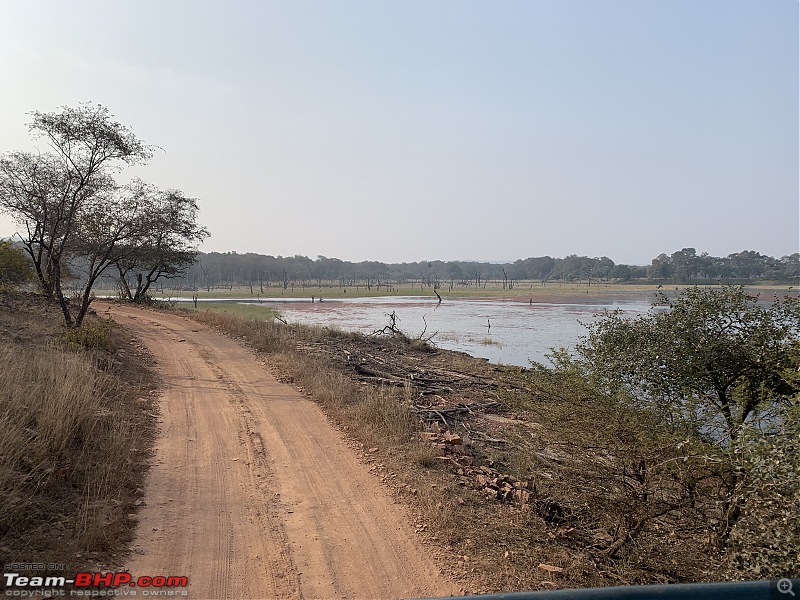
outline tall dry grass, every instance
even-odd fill
[[[33,524],[42,510],[53,510],[54,499],[67,496],[69,491],[78,490],[83,504],[76,522],[68,525],[85,548],[102,549],[105,540],[118,533],[123,524],[122,508],[112,501],[120,492],[130,475],[125,471],[139,443],[139,428],[131,427],[130,416],[123,407],[113,402],[119,388],[114,379],[97,368],[97,360],[92,354],[71,352],[60,346],[22,347],[3,344],[0,348],[0,441],[0,534],[24,530],[28,521]]]

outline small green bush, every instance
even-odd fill
[[[111,332],[114,327],[113,321],[105,319],[86,321],[79,327],[65,329],[60,336],[62,341],[71,346],[92,351],[113,352],[115,348],[111,336]]]
[[[13,247],[10,241],[0,241],[0,289],[11,288],[21,285],[29,281],[33,278],[33,270],[30,262],[24,254],[22,250]]]

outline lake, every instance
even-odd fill
[[[436,298],[404,296],[316,301],[312,303],[310,297],[275,300],[263,299],[262,303],[277,307],[286,322],[337,327],[341,329],[369,334],[390,324],[389,315],[394,312],[397,318],[397,328],[413,339],[423,333],[426,338],[435,333],[431,341],[441,348],[461,351],[500,364],[529,366],[529,360],[548,363],[545,355],[554,347],[572,347],[587,330],[581,323],[589,323],[605,310],[621,309],[631,315],[646,314],[654,297],[652,293],[613,297],[576,298],[550,297],[548,301],[530,302],[517,299],[446,299],[438,305]]]

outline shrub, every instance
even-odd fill
[[[602,389],[628,392],[636,403],[656,410],[672,423],[687,425],[719,442],[731,440],[762,417],[769,417],[774,406],[783,406],[800,391],[800,385],[789,376],[796,364],[800,332],[800,301],[796,298],[777,299],[768,307],[762,307],[757,296],[749,295],[740,287],[725,287],[719,290],[696,288],[685,290],[672,299],[661,295],[659,304],[667,308],[630,319],[619,311],[607,315],[589,328],[589,336],[575,348],[581,361]]]
[[[720,290],[693,288],[670,298],[662,295],[659,302],[668,309],[629,319],[618,310],[590,326],[590,333],[578,346],[575,360],[564,353],[553,354],[557,371],[573,376],[582,376],[626,405],[650,412],[677,432],[686,431],[686,442],[659,453],[670,466],[696,463],[698,474],[706,470],[710,476],[687,480],[685,499],[694,507],[700,483],[717,482],[718,491],[708,497],[714,503],[698,514],[711,533],[709,540],[718,550],[727,549],[729,577],[786,577],[798,564],[797,540],[800,536],[800,488],[796,477],[800,469],[800,413],[797,406],[800,395],[800,301],[796,298],[776,299],[766,307],[740,287],[724,287]],[[707,443],[682,457],[692,439]]]
[[[111,333],[114,327],[114,322],[109,319],[98,319],[100,320],[86,321],[79,327],[73,328],[66,328],[60,336],[62,341],[71,346],[82,349],[106,352],[114,352],[114,345],[111,337]]]
[[[24,254],[22,250],[13,247],[10,241],[0,241],[0,289],[7,288],[12,288],[23,284],[29,281],[33,278],[33,270],[30,262]]]
[[[800,549],[797,544],[800,539],[800,424],[800,404],[796,404],[784,417],[781,429],[764,436],[751,432],[740,441],[738,454],[742,469],[747,475],[736,496],[736,500],[741,509],[741,515],[730,535],[727,575],[730,579],[800,577]]]

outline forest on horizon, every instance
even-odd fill
[[[498,281],[511,288],[517,280],[562,281],[590,280],[623,282],[642,281],[688,283],[700,280],[718,280],[743,283],[758,281],[792,282],[800,279],[800,252],[777,258],[747,249],[721,258],[698,252],[693,248],[684,248],[671,254],[661,253],[646,266],[618,264],[609,258],[572,255],[562,258],[546,256],[520,259],[510,263],[495,263],[472,261],[443,261],[439,260],[393,263],[374,261],[353,262],[320,256],[315,259],[299,255],[288,257],[247,253],[225,252],[198,253],[197,260],[180,279],[173,280],[172,285],[200,289],[236,285],[278,286],[325,284],[353,285],[357,282],[376,286],[412,283],[441,287],[445,285],[482,285],[488,280]]]

